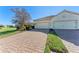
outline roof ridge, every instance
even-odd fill
[[[75,12],[64,9],[63,11],[70,12],[68,13],[73,13],[79,15],[79,13],[77,12]]]

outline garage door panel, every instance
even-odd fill
[[[56,29],[75,29],[75,21],[68,21],[66,22],[54,22],[53,24],[53,28]]]
[[[49,27],[48,23],[39,23],[35,25],[35,28],[42,29],[48,29]]]

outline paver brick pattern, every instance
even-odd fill
[[[44,51],[45,46],[47,37],[47,34],[42,32],[28,31],[24,31],[26,32],[19,33],[5,38],[1,39],[0,40],[0,52],[2,52],[7,53],[5,52],[10,53],[43,53]]]

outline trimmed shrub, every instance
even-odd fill
[[[30,25],[25,25],[26,29],[27,30],[31,30],[32,28],[32,26]]]

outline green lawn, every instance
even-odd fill
[[[45,51],[43,52],[47,53],[52,52],[56,52],[61,53],[68,52],[64,45],[60,39],[60,37],[59,37],[55,34],[54,33],[50,34],[49,32],[47,42],[46,44]]]
[[[2,38],[8,36],[9,36],[16,33],[16,31],[17,33],[16,28],[4,27],[2,28],[0,28],[0,38]]]
[[[5,27],[1,27],[3,28],[0,28],[0,32],[8,31],[12,30],[16,30],[16,28]]]

